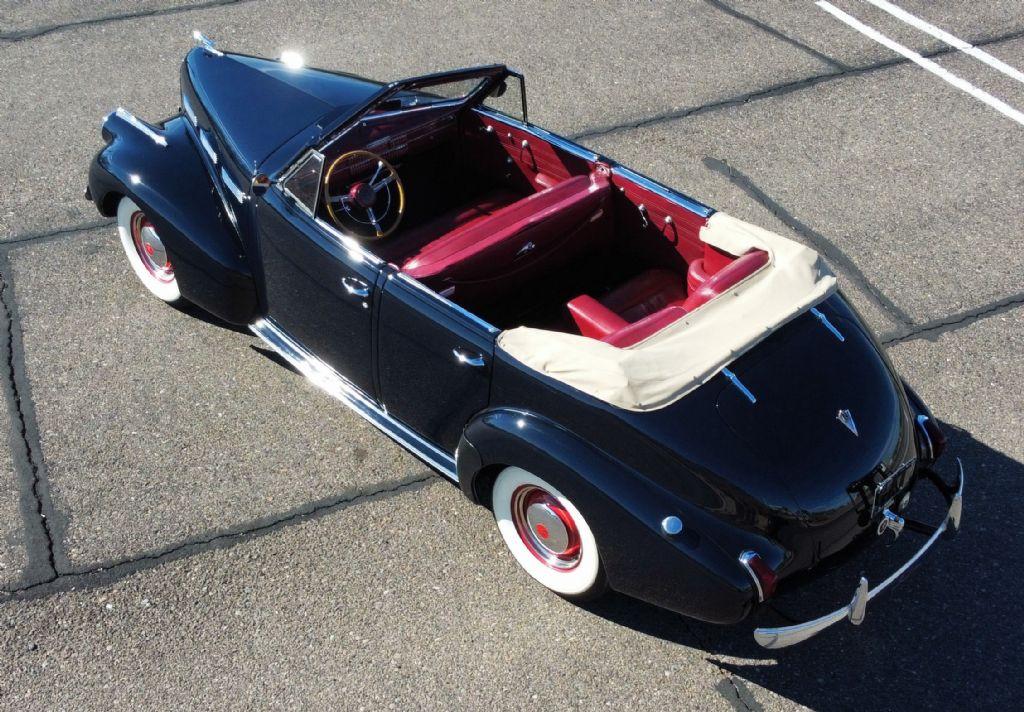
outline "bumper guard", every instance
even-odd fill
[[[910,559],[875,588],[869,588],[869,582],[865,577],[861,577],[852,599],[848,605],[816,619],[803,623],[788,626],[771,628],[757,628],[754,632],[755,641],[765,648],[776,649],[790,646],[807,640],[846,617],[854,625],[860,625],[865,619],[867,604],[910,571],[943,534],[954,535],[959,531],[962,511],[962,500],[964,477],[962,462],[957,458],[959,472],[955,486],[944,485],[936,476],[933,480],[941,489],[949,502],[949,507],[944,521],[936,527],[915,524],[912,529],[918,531],[924,530],[931,533],[929,539]]]

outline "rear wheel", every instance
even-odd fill
[[[589,525],[574,504],[555,488],[535,475],[517,467],[507,467],[497,476],[492,492],[492,506],[498,528],[507,547],[522,568],[544,586],[565,597],[575,599],[590,599],[603,594],[607,587],[596,543]]]
[[[153,224],[137,204],[128,197],[123,197],[119,203],[117,212],[118,230],[122,245],[132,269],[146,288],[159,299],[169,303],[180,303],[182,299],[169,254]]]

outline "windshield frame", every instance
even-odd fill
[[[343,135],[349,127],[372,114],[373,118],[432,108],[451,107],[458,111],[480,104],[500,82],[510,74],[510,70],[503,64],[494,64],[423,75],[396,81],[387,85],[379,92],[373,96],[360,108],[323,133],[327,137],[319,146],[319,151],[324,152]],[[459,98],[406,107],[374,113],[375,108],[386,102],[400,92],[424,90],[432,86],[476,78],[481,79],[479,85],[463,97]]]

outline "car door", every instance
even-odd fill
[[[257,204],[257,217],[267,312],[277,325],[371,398],[376,398],[372,357],[372,318],[376,296],[376,282],[380,274],[379,262],[356,245],[331,232],[318,222],[291,196],[275,187],[266,191]]]
[[[493,351],[497,330],[468,312],[442,298],[411,278],[388,268],[380,303],[378,329],[378,361],[380,396],[389,414],[400,420],[430,442],[449,453],[453,453],[466,422],[488,404]]]

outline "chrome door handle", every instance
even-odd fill
[[[474,367],[482,367],[486,364],[484,358],[481,354],[470,352],[462,347],[455,347],[452,352],[456,360],[462,365],[466,365]]]
[[[342,285],[348,294],[355,297],[364,298],[368,297],[370,293],[370,289],[369,285],[361,280],[350,277],[344,277],[341,281]]]

